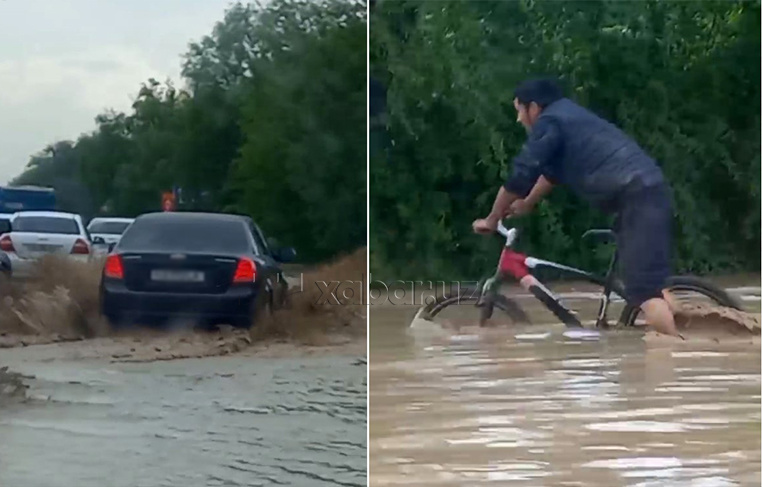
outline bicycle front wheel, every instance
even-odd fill
[[[514,301],[498,293],[482,297],[480,287],[464,287],[438,296],[424,307],[424,312],[429,319],[445,316],[445,312],[452,313],[457,316],[458,321],[469,323],[477,323],[482,327],[493,317],[495,309],[501,312],[499,320],[501,324],[507,318],[510,325],[529,324],[530,320],[525,311]]]
[[[704,279],[693,276],[672,276],[667,283],[667,289],[677,301],[681,305],[686,302],[694,304],[705,304],[726,307],[742,311],[743,307],[739,301],[721,288]],[[621,313],[620,324],[626,326],[645,325],[641,308],[627,304]]]

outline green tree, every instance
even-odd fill
[[[90,215],[100,213],[129,216],[159,210],[161,192],[182,187],[181,209],[236,211],[254,216],[268,234],[295,245],[305,261],[323,259],[365,244],[365,82],[366,20],[364,3],[337,1],[275,0],[264,5],[235,3],[209,35],[190,45],[182,69],[186,90],[150,78],[142,85],[129,113],[107,111],[96,118],[97,129],[66,145],[66,156],[40,155],[18,179],[28,184],[45,182],[57,188],[62,206]],[[82,196],[76,205],[68,202],[69,194]]]
[[[397,1],[380,3],[371,22],[371,71],[388,85],[387,146],[371,162],[371,262],[373,274],[382,278],[467,277],[494,264],[497,242],[472,235],[469,222],[488,211],[498,186],[509,172],[511,156],[518,151],[525,137],[515,118],[511,103],[513,86],[528,75],[549,74],[560,77],[570,96],[631,133],[660,163],[675,189],[677,204],[676,253],[678,270],[701,273],[758,268],[760,239],[759,109],[760,7],[757,1],[702,1],[456,2]],[[588,227],[610,224],[609,219],[577,201],[565,191],[556,191],[533,215],[518,222],[522,229],[521,246],[527,251],[579,265],[604,265],[604,254],[578,240]]]
[[[252,91],[244,106],[242,127],[246,134],[257,134],[246,138],[235,166],[235,188],[240,196],[238,208],[251,214],[284,241],[295,242],[311,260],[328,257],[338,249],[347,251],[364,244],[366,230],[366,152],[365,121],[366,117],[365,28],[362,4],[336,4],[347,12],[315,10],[310,18],[310,28],[303,31],[301,40],[295,36],[291,45],[273,53],[273,62],[254,66],[257,77],[250,83]],[[336,19],[347,19],[339,24]]]

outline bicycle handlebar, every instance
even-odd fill
[[[517,230],[514,228],[509,229],[505,227],[502,220],[497,223],[496,232],[506,238],[505,247],[511,246],[516,237]]]
[[[507,237],[509,231],[505,226],[502,221],[499,221],[496,228],[496,232],[505,237]]]

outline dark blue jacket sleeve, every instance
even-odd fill
[[[553,183],[556,183],[554,161],[561,146],[561,133],[557,126],[552,120],[540,117],[530,131],[527,141],[520,152],[513,160],[512,174],[503,185],[506,190],[517,195],[522,198],[526,197],[541,174]]]

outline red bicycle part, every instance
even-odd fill
[[[499,264],[499,269],[501,272],[512,276],[518,280],[520,280],[530,274],[529,269],[525,262],[527,256],[523,254],[516,252],[509,248],[504,248],[501,254]]]

